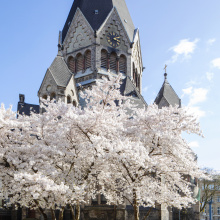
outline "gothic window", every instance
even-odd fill
[[[101,67],[107,69],[108,67],[108,54],[106,50],[102,50],[101,53]]]
[[[83,71],[84,67],[83,63],[84,61],[83,57],[81,53],[79,53],[78,55],[77,53],[76,60],[76,71],[78,72]]]
[[[75,60],[71,55],[68,59],[67,63],[68,67],[72,73],[75,73]]]
[[[77,105],[76,101],[74,99],[73,101],[73,106],[76,107]]]
[[[51,93],[50,98],[50,100],[56,99],[56,95],[53,91],[53,93]]]
[[[91,68],[91,52],[89,49],[87,52],[86,50],[85,57],[85,70],[89,68]]]
[[[133,77],[134,83],[136,80],[136,75],[135,68],[135,64],[133,62]]]
[[[117,72],[117,54],[113,52],[112,52],[110,56],[110,70],[113,71]]]
[[[121,55],[119,59],[119,72],[124,73],[128,72],[125,70],[127,69],[126,66],[126,56],[125,55]]]
[[[135,76],[136,82],[135,80],[136,86],[137,88],[138,86],[138,78],[137,69],[135,69]]]
[[[67,104],[70,104],[71,102],[71,97],[69,96],[67,96]]]
[[[140,91],[140,75],[138,75],[137,78],[137,86]]]

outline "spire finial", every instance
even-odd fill
[[[167,78],[167,73],[165,73],[164,75],[165,81]]]
[[[164,77],[166,81],[167,78],[167,73],[166,72],[167,66],[165,63],[164,71],[165,69]]]

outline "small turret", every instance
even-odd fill
[[[159,108],[171,106],[170,105],[174,106],[177,105],[180,107],[181,107],[181,100],[178,96],[175,91],[169,83],[167,79],[168,74],[167,74],[166,70],[167,66],[166,64],[164,70],[165,70],[164,77],[164,82],[154,102],[158,105]]]

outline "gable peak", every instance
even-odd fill
[[[74,1],[65,24],[62,33],[62,42],[64,41],[68,31],[70,25],[78,8],[79,8],[91,26],[94,31],[100,30],[99,29],[110,13],[114,7],[116,8],[121,19],[124,23],[125,28],[128,33],[129,37],[132,39],[133,37],[135,28],[126,4],[125,0],[74,0]]]

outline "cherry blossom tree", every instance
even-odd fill
[[[194,117],[188,114],[186,110],[175,107],[171,107],[160,109],[155,105],[151,105],[146,109],[138,109],[132,103],[128,97],[121,95],[120,90],[122,76],[115,77],[111,76],[98,81],[93,87],[84,91],[81,95],[86,101],[86,105],[84,109],[60,102],[51,102],[43,101],[41,106],[46,111],[42,114],[33,114],[29,116],[21,116],[15,121],[14,114],[11,110],[0,109],[0,139],[1,143],[0,156],[4,162],[0,168],[4,197],[10,197],[11,203],[19,204],[21,207],[38,208],[46,220],[47,216],[45,210],[50,209],[54,220],[55,218],[54,209],[60,209],[60,220],[63,218],[63,212],[66,205],[71,205],[74,218],[78,220],[80,215],[79,206],[88,203],[89,198],[94,198],[97,193],[102,193],[106,198],[109,204],[123,204],[127,199],[133,205],[135,220],[139,220],[139,206],[155,206],[155,204],[162,204],[179,208],[184,207],[193,202],[191,186],[183,176],[189,175],[195,177],[203,176],[196,163],[195,156],[185,140],[181,136],[182,132],[193,133],[201,135],[199,125]],[[77,206],[78,214],[74,215],[73,206]]]

